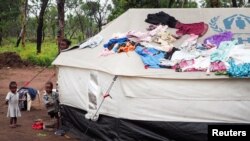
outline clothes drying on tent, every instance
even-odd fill
[[[227,32],[224,32],[210,36],[205,39],[204,40],[204,44],[216,47],[218,48],[219,47],[221,42],[226,41],[231,41],[233,38],[233,33],[229,31],[225,31]]]
[[[147,15],[147,19],[145,21],[152,24],[159,25],[157,24],[167,25],[172,28],[176,28],[175,27],[177,23],[179,21],[174,18],[176,17],[171,16],[168,14],[162,11],[154,14],[149,14]]]
[[[157,13],[152,14],[148,14],[146,20],[145,18],[145,22],[150,23],[156,25],[168,25],[169,27],[178,29],[176,32],[177,35],[181,36],[187,34],[194,34],[200,36],[202,36],[207,32],[208,28],[208,24],[204,23],[205,22],[191,23],[183,23],[178,20],[174,17],[162,11]]]

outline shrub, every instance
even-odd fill
[[[43,66],[50,66],[53,61],[57,55],[57,46],[55,42],[56,41],[48,41],[46,39],[42,45],[42,49],[40,54],[36,54],[36,43],[26,42],[26,45],[24,49],[21,45],[21,43],[19,47],[15,47],[15,44],[13,43],[0,47],[0,53],[7,52],[16,52],[22,59],[32,63],[36,65]]]

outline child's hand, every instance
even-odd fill
[[[47,106],[53,106],[53,103],[50,102],[45,105]]]
[[[8,105],[8,100],[6,100],[5,104]]]

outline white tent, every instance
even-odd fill
[[[173,16],[177,19],[184,23],[204,22],[210,24],[209,30],[203,37],[198,40],[202,41],[206,37],[216,33],[215,30],[219,29],[223,29],[223,19],[235,14],[239,15],[248,15],[249,9],[234,9],[131,9],[126,12],[106,26],[98,35],[104,38],[100,45],[94,48],[76,49],[61,53],[52,64],[58,66],[58,80],[61,104],[69,110],[64,110],[64,116],[68,122],[74,125],[82,121],[89,122],[83,118],[66,118],[78,111],[78,115],[83,111],[87,112],[90,117],[94,114],[101,103],[103,94],[107,91],[114,77],[118,76],[110,92],[111,97],[106,97],[97,114],[100,116],[107,116],[116,119],[121,119],[131,121],[163,122],[194,123],[250,123],[250,112],[248,109],[250,105],[249,85],[250,79],[244,79],[230,78],[226,76],[208,75],[203,72],[177,72],[167,69],[145,69],[140,57],[134,52],[115,54],[104,57],[99,55],[103,49],[103,44],[107,43],[112,37],[112,33],[123,33],[131,30],[140,31],[145,31],[149,24],[144,21],[149,13],[155,13],[163,11]],[[114,138],[120,140],[139,140],[138,136],[142,134],[142,139],[150,136],[149,140],[155,139],[157,135],[145,132],[145,134],[134,131],[138,137],[128,135],[120,129],[120,135],[113,130],[109,132],[102,131],[102,128],[92,128],[83,123],[84,127],[75,127],[80,131],[90,130],[88,135],[104,140],[111,140],[112,136],[109,134],[114,133]],[[249,33],[243,34],[235,34],[235,38],[243,39],[248,38]],[[194,140],[204,140],[207,134],[197,137],[188,136]],[[167,137],[160,135],[156,140],[166,140]],[[244,32],[249,32],[250,27],[247,23]],[[177,46],[187,37],[185,36],[175,44]],[[232,33],[241,32],[237,29],[232,27]],[[73,112],[68,111],[71,109],[78,109]],[[94,124],[100,124],[98,119]],[[169,29],[174,33],[176,29]]]

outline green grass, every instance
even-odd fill
[[[19,47],[15,47],[15,45],[13,42],[9,42],[9,43],[4,45],[0,47],[0,53],[7,52],[15,52],[21,56],[22,60],[26,60],[33,63],[33,64],[41,66],[50,66],[54,59],[56,58],[57,54],[57,46],[55,42],[56,41],[45,40],[42,45],[41,49],[41,53],[37,55],[36,47],[36,43],[26,42],[26,45],[24,49],[20,43]]]

